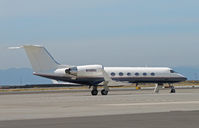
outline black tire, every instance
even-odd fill
[[[170,93],[175,93],[176,91],[176,90],[172,88]]]
[[[92,90],[91,93],[93,96],[97,95],[98,94],[98,90]]]
[[[101,89],[101,94],[103,95],[107,95],[108,94],[108,90],[107,92],[104,88],[102,91]]]

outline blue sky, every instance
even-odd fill
[[[10,46],[16,46],[24,44],[40,44],[45,46],[49,51],[60,63],[73,65],[94,64],[102,64],[106,66],[167,66],[171,67],[184,66],[195,66],[199,67],[199,60],[197,57],[199,54],[199,0],[193,0],[120,0],[48,0],[0,0],[0,69],[27,67],[31,67],[23,50],[11,51],[6,48]]]

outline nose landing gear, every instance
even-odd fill
[[[170,93],[175,93],[176,91],[174,86],[172,85],[169,87],[171,88]]]
[[[159,93],[159,89],[163,87],[163,84],[157,83],[159,84],[156,84],[154,91],[154,93]],[[169,84],[170,90],[171,88],[170,93],[176,93],[175,87],[171,84]]]

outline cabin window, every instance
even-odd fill
[[[131,76],[131,73],[127,73],[127,76]]]
[[[112,71],[111,76],[115,76],[115,73],[113,72]]]
[[[148,73],[143,73],[143,76],[146,76],[147,74]]]
[[[151,76],[155,76],[155,73],[151,73]]]
[[[119,76],[123,76],[123,73],[121,72],[120,71]]]
[[[139,73],[135,73],[136,76],[139,76]]]

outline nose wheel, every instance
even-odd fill
[[[175,93],[176,91],[174,87],[174,86],[169,87],[171,88],[170,94],[171,93]]]

